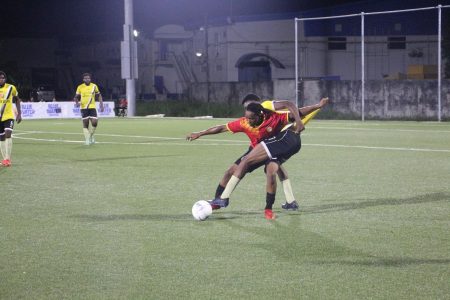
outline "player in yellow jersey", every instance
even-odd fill
[[[285,204],[282,204],[282,208],[288,210],[297,210],[299,207],[292,190],[291,183],[287,171],[284,166],[280,164],[277,166],[275,162],[270,162],[265,169],[267,177],[267,183],[268,197],[273,198],[276,192],[276,176],[277,174],[282,184],[286,200]],[[318,103],[309,106],[299,107],[298,110],[303,123],[306,125],[317,113],[320,109],[328,104],[329,99],[326,97],[321,99]],[[277,111],[281,105],[278,104],[281,100],[268,100],[261,102],[260,97],[251,93],[246,95],[242,101],[242,105],[246,108],[251,103],[260,103],[266,109],[273,111]],[[221,183],[224,189],[225,185],[231,177],[234,171],[236,170],[238,163],[231,167],[227,171],[222,179]],[[251,149],[246,153],[247,155]]]
[[[22,119],[21,114],[21,110],[20,101],[16,87],[13,85],[6,83],[7,78],[6,74],[2,71],[0,71],[0,145],[2,157],[2,165],[7,167],[11,166],[12,138],[12,133],[14,125],[14,120],[20,123]],[[13,106],[13,102],[15,102],[17,107],[17,114],[15,117]]]
[[[91,82],[92,77],[90,73],[83,73],[83,83],[78,86],[76,92],[74,99],[76,106],[80,106],[80,110],[82,119],[83,127],[83,131],[85,138],[85,144],[88,145],[94,144],[95,142],[94,134],[98,124],[98,120],[96,106],[96,101],[99,101],[101,113],[104,110],[102,97],[97,85]],[[89,123],[91,123],[91,128],[89,128]]]

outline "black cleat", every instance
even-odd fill
[[[208,201],[214,210],[227,207],[229,203],[229,199],[225,199],[215,198],[215,199]]]
[[[299,209],[299,207],[298,203],[294,200],[293,202],[289,203],[285,202],[287,203],[282,204],[282,206],[281,207],[286,210],[294,210],[294,211]]]

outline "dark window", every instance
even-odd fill
[[[329,37],[328,40],[328,50],[346,50],[346,37]]]
[[[406,37],[388,37],[388,49],[406,49]]]

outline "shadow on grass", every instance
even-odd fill
[[[346,203],[328,204],[316,206],[307,206],[302,209],[303,212],[307,214],[324,213],[332,211],[340,211],[362,209],[373,207],[384,206],[393,206],[409,204],[415,204],[428,203],[442,201],[446,201],[450,202],[450,195],[445,193],[433,193],[429,194],[419,195],[413,197],[400,199],[398,198],[390,198],[380,199],[365,201]]]
[[[315,264],[324,265],[332,264],[352,266],[358,266],[381,267],[400,267],[412,265],[419,265],[426,264],[431,265],[435,264],[440,265],[446,265],[450,264],[450,259],[425,259],[405,258],[400,257],[396,258],[372,258],[361,260],[353,260],[355,261],[347,260],[338,260],[322,261],[318,261],[314,262]]]
[[[89,222],[96,222],[119,221],[123,220],[130,221],[128,220],[143,221],[189,221],[198,222],[193,219],[192,214],[182,214],[111,214],[99,215],[101,214],[93,215],[87,214],[73,215],[68,217],[74,218]],[[253,215],[261,215],[262,218],[264,213],[253,211],[228,211],[223,213],[215,213],[211,216],[209,220],[218,221],[224,221],[228,220],[241,218],[246,216],[249,217]]]
[[[111,160],[116,161],[127,160],[140,159],[153,158],[172,157],[181,157],[181,155],[149,155],[145,156],[125,156],[107,157],[88,159],[75,159],[71,161],[80,162],[86,162],[105,161],[109,161]]]

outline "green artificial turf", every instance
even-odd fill
[[[204,222],[195,221],[190,213],[194,201],[211,198],[223,173],[249,147],[245,135],[226,133],[189,142],[185,140],[186,134],[229,121],[225,119],[204,120],[184,119],[100,119],[95,145],[84,146],[80,120],[26,120],[16,126],[11,168],[0,167],[0,299],[444,299],[450,296],[450,127],[449,123],[331,121],[313,120],[302,135],[302,150],[285,164],[301,209],[297,212],[284,212],[280,206],[285,201],[280,183],[275,206],[276,220],[269,221],[264,218],[265,192],[265,177],[262,170],[256,170],[241,182],[231,197],[230,206],[215,212]]]

